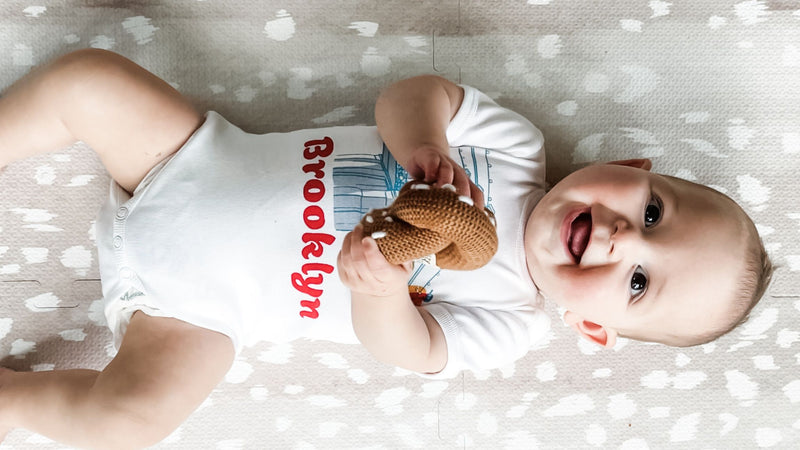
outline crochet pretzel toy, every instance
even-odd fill
[[[394,201],[388,208],[372,210],[361,219],[365,234],[375,239],[380,250],[390,263],[397,264],[435,254],[437,266],[443,269],[464,270],[476,269],[488,263],[497,250],[498,242],[494,214],[487,209],[481,210],[475,207],[471,198],[458,195],[452,185],[436,188],[422,182],[412,181],[403,186]]]

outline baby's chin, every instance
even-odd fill
[[[554,306],[558,311],[560,316],[563,318],[564,312],[569,311],[567,307],[559,301],[557,296],[548,295],[545,291],[540,288],[539,284],[537,284],[535,279],[532,277],[533,282],[536,287],[536,301],[540,304],[550,306]]]
[[[535,210],[529,217],[525,227],[523,238],[523,243],[529,267],[534,264],[538,264],[551,259],[548,258],[549,248],[558,243],[552,241],[557,238],[557,228],[553,225],[549,225],[545,217],[537,215]]]

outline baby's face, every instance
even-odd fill
[[[703,333],[726,322],[738,277],[742,272],[746,233],[735,206],[729,201],[700,186],[633,167],[605,164],[587,167],[568,176],[547,193],[533,211],[526,226],[525,239],[528,269],[541,294],[569,311],[570,319],[581,321],[589,326],[600,325],[613,337],[619,334],[668,343],[676,342],[676,337]]]

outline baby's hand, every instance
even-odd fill
[[[416,150],[412,155],[406,167],[410,174],[416,179],[424,181],[438,187],[448,184],[455,186],[458,193],[472,198],[476,207],[483,209],[485,205],[483,193],[469,178],[462,167],[441,151],[433,147],[423,147]]]
[[[412,268],[412,263],[408,262],[401,265],[390,264],[385,258],[372,238],[364,236],[362,227],[359,223],[344,239],[342,247],[337,259],[338,273],[344,285],[354,292],[376,296],[384,297],[408,292],[407,284]]]

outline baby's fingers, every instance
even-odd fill
[[[459,167],[457,169],[453,170],[452,179],[453,180],[449,183],[456,187],[456,192],[460,195],[467,196],[471,196],[471,183],[463,168]]]
[[[363,237],[361,225],[357,225],[352,232],[348,233],[344,238],[337,262],[339,266],[340,275],[345,282],[350,284],[362,282],[364,274],[368,274],[368,267],[363,252],[363,245],[360,243]]]
[[[474,183],[470,182],[469,184],[470,188],[470,195],[474,202],[475,206],[482,210],[485,208],[485,200],[483,192]]]
[[[455,184],[456,179],[455,178],[456,171],[453,167],[450,161],[445,159],[446,160],[441,161],[436,174],[434,178],[436,182],[435,185],[440,187],[446,184]]]
[[[377,274],[386,271],[394,266],[387,261],[382,253],[381,253],[376,241],[370,237],[364,237],[361,242],[364,257],[368,267],[373,273]]]
[[[364,237],[363,232],[363,228],[359,223],[351,233],[350,255],[351,263],[353,270],[357,275],[359,279],[366,280],[371,280],[369,265],[366,258],[365,251],[365,247],[363,243]]]
[[[349,233],[343,238],[342,246],[338,255],[337,258],[338,273],[343,282],[348,283],[352,278],[352,274],[353,270],[351,262],[352,259],[350,254],[351,240],[352,242],[351,235],[353,233]]]
[[[392,264],[386,260],[385,256],[381,253],[376,241],[370,237],[366,237],[362,240],[363,250],[363,254],[370,271],[377,281],[381,283],[393,283],[406,281],[410,268],[408,264],[398,265]]]
[[[453,180],[451,184],[456,188],[456,192],[460,195],[472,198],[474,206],[482,210],[485,205],[485,201],[483,193],[469,178],[464,170],[460,166],[454,173]]]
[[[410,166],[407,168],[412,177],[416,179],[420,179],[426,182],[431,182],[436,179],[441,161],[441,156],[435,150],[425,148],[427,149],[421,149],[414,153],[410,162]]]
[[[424,155],[425,157],[420,163],[420,167],[423,172],[421,178],[426,182],[431,182],[437,179],[440,167],[441,161],[439,156],[434,154],[428,154]]]

